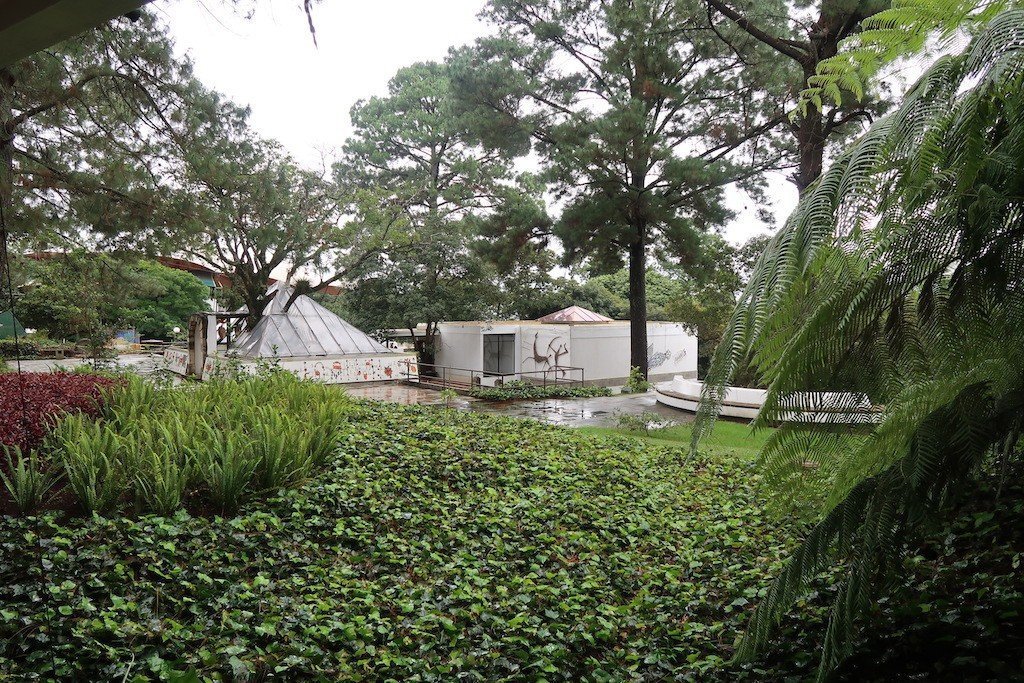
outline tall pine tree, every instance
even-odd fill
[[[530,237],[557,237],[569,262],[587,258],[594,269],[615,270],[628,262],[630,287],[631,364],[647,376],[647,311],[645,277],[648,261],[654,252],[667,253],[683,264],[696,260],[702,233],[723,225],[730,215],[724,204],[724,188],[735,182],[756,193],[759,173],[781,159],[767,133],[786,117],[748,73],[742,59],[710,28],[704,3],[696,0],[616,0],[587,2],[563,0],[492,0],[485,13],[497,26],[498,34],[457,55],[459,93],[488,143],[530,136],[564,211],[552,230],[535,224]],[[516,234],[509,242],[522,245],[525,236]]]
[[[428,328],[428,341],[439,321],[485,312],[490,283],[489,266],[473,246],[482,223],[493,221],[516,225],[542,223],[546,217],[533,181],[516,173],[510,158],[516,152],[507,145],[487,149],[473,133],[472,115],[453,95],[450,63],[418,63],[401,69],[389,83],[388,95],[358,102],[351,112],[355,133],[345,146],[345,157],[335,168],[340,183],[357,186],[381,206],[402,212],[409,239],[395,257],[366,262],[362,278],[375,292],[374,297],[391,296],[395,312],[404,311],[400,325],[408,325],[416,315]],[[477,295],[463,286],[475,281]],[[430,348],[422,349],[426,361],[431,357]]]
[[[862,21],[890,7],[890,0],[819,0],[815,2],[762,1],[741,3],[730,0],[706,0],[712,21],[744,32],[755,44],[721,32],[722,39],[748,62],[771,60],[788,66],[788,87],[778,88],[785,106],[794,106],[801,92],[814,80],[819,64],[837,54],[841,41],[858,32]],[[830,143],[843,140],[861,128],[855,124],[866,122],[885,108],[886,101],[877,97],[878,93],[859,93],[846,87],[835,101],[807,102],[797,110],[792,120],[783,123],[794,148],[796,167],[791,178],[801,193],[822,174],[826,149]]]
[[[182,199],[167,182],[166,132],[181,115],[183,103],[179,86],[189,78],[190,66],[173,58],[170,41],[151,14],[143,13],[139,20],[117,19],[0,70],[0,205],[13,238],[44,244],[87,244],[131,247],[146,239],[159,238],[176,201]]]

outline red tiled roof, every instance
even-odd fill
[[[217,271],[205,265],[179,258],[163,256],[157,256],[156,260],[163,265],[167,267],[194,273],[198,272],[211,275],[219,275]]]

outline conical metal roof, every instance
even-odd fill
[[[368,354],[392,352],[380,343],[306,296],[301,294],[286,312],[285,306],[294,288],[278,283],[271,287],[271,291],[276,290],[274,297],[268,304],[261,319],[253,329],[243,333],[231,347],[232,352],[244,357],[290,357]]]
[[[574,305],[538,318],[538,322],[547,323],[563,324],[582,323],[595,323],[614,322],[611,318],[606,317],[590,310],[579,306]]]

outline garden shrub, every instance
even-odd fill
[[[36,450],[24,454],[18,446],[1,446],[5,462],[0,465],[0,478],[18,514],[28,514],[40,507],[53,487],[57,484],[60,474],[57,468],[44,466]]]
[[[197,385],[158,387],[138,377],[126,378],[117,391],[111,391],[97,420],[83,415],[66,418],[54,427],[41,450],[44,457],[64,469],[69,490],[84,512],[105,514],[132,506],[137,510],[169,515],[182,507],[233,515],[245,501],[258,493],[296,485],[329,460],[337,442],[340,425],[355,408],[340,389],[299,380],[288,373],[271,373],[260,376],[218,380]]]
[[[622,430],[650,435],[650,431],[665,428],[672,423],[654,412],[650,411],[644,411],[638,414],[628,413],[619,414],[616,419],[617,425]]]
[[[17,340],[11,339],[0,339],[0,359],[10,360],[17,359],[20,351],[20,357],[23,359],[28,359],[36,357],[39,352],[39,345],[33,341],[22,338]]]
[[[626,384],[622,388],[622,393],[645,393],[650,389],[651,384],[643,375],[639,367],[631,367],[629,377]]]
[[[546,386],[527,382],[520,380],[514,380],[497,387],[477,387],[471,391],[471,396],[484,400],[493,401],[526,400],[534,400],[548,398],[574,398],[607,396],[612,393],[607,387],[591,386],[573,386],[553,384]]]
[[[118,379],[82,373],[25,373],[0,373],[0,445],[16,446],[25,452],[38,448],[47,432],[64,415],[80,413],[92,417],[97,416],[101,411],[106,391],[119,383]]]

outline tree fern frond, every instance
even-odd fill
[[[782,492],[811,488],[822,504],[821,518],[788,561],[757,609],[737,655],[748,660],[766,647],[782,615],[820,572],[838,562],[847,569],[831,613],[821,660],[822,677],[843,661],[861,614],[900,569],[900,560],[921,525],[953,506],[996,450],[1020,457],[1004,444],[1019,437],[1024,421],[1024,147],[1024,9],[1003,11],[952,0],[907,0],[873,20],[867,40],[890,40],[908,18],[932,32],[958,12],[967,12],[974,38],[963,52],[936,59],[894,112],[872,125],[819,179],[759,259],[709,368],[693,443],[709,432],[729,379],[748,362],[770,389],[754,426],[784,422],[800,408],[835,390],[848,392],[838,406],[855,409],[861,392],[882,410],[877,424],[845,430],[834,424],[785,423],[766,443],[760,458],[768,482]],[[825,72],[850,88],[841,71]]]
[[[1021,4],[1016,0],[894,0],[890,8],[866,18],[861,24],[862,30],[841,42],[839,53],[818,63],[815,75],[808,79],[808,87],[802,92],[799,107],[819,106],[825,96],[840,104],[844,92],[852,93],[857,99],[863,98],[863,90],[856,87],[876,76],[884,66],[900,58],[923,51],[932,39],[935,51],[941,51],[949,46],[952,37],[959,32],[972,33],[980,27],[990,27],[995,20]]]

